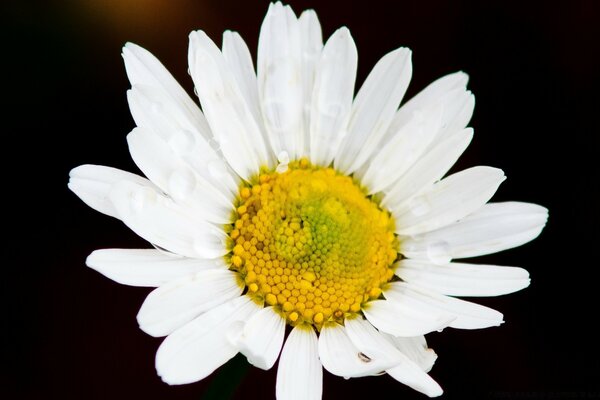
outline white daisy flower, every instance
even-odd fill
[[[440,78],[399,108],[411,77],[411,51],[402,47],[382,57],[353,99],[357,62],[357,49],[347,28],[340,28],[323,45],[317,16],[311,9],[297,17],[289,6],[271,4],[260,32],[256,71],[246,44],[237,33],[226,31],[221,50],[202,30],[190,33],[189,68],[203,111],[151,53],[129,42],[122,51],[131,85],[127,98],[137,126],[127,137],[131,156],[147,178],[107,167],[86,164],[71,170],[69,188],[92,208],[119,219],[156,248],[95,250],[87,259],[87,265],[119,283],[136,286],[158,287],[148,295],[137,316],[141,329],[153,336],[166,336],[155,357],[158,374],[168,384],[185,384],[203,379],[240,352],[256,367],[269,370],[279,358],[276,392],[278,399],[320,399],[322,391],[322,368],[343,378],[385,374],[433,398],[443,391],[428,374],[438,356],[428,347],[423,335],[446,328],[475,329],[501,325],[502,313],[453,296],[497,296],[528,287],[530,275],[522,268],[462,263],[453,260],[490,254],[524,244],[538,236],[547,221],[547,210],[539,205],[518,202],[488,203],[505,176],[500,169],[479,166],[443,177],[469,144],[474,131],[467,126],[474,108],[474,97],[466,88],[468,77],[462,71]]]

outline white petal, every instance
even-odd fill
[[[258,171],[260,166],[269,164],[271,158],[267,151],[259,125],[255,119],[223,55],[211,39],[202,30],[190,33],[189,63],[192,76],[204,111],[213,133],[226,159],[231,166],[242,178],[247,179]]]
[[[243,288],[239,284],[237,280],[237,274],[226,269],[212,269],[194,273],[169,282],[152,291],[146,298],[137,315],[137,320],[141,330],[155,337],[166,336],[199,315],[241,294]]]
[[[329,166],[337,152],[343,138],[346,134],[346,130],[352,104],[357,67],[357,60],[358,56],[356,47],[348,29],[344,27],[337,30],[330,38],[325,45],[317,68],[311,105],[310,128],[310,156],[313,163],[323,166]]]
[[[114,185],[109,195],[110,200],[115,208],[120,219],[131,229],[140,236],[152,243],[173,253],[192,258],[214,258],[219,257],[227,253],[226,243],[227,237],[223,230],[199,218],[187,208],[179,206],[171,199],[164,196],[153,189],[129,182],[122,181]]]
[[[118,218],[117,212],[108,197],[112,186],[118,182],[123,181],[130,181],[142,186],[155,187],[150,181],[137,175],[124,171],[110,167],[94,165],[81,165],[71,170],[69,174],[70,177],[68,187],[83,201],[89,206],[97,211],[113,217]]]
[[[368,187],[369,193],[376,193],[383,190],[404,174],[406,170],[416,162],[429,146],[439,129],[441,110],[440,106],[423,112],[415,112],[412,119],[398,130],[381,148],[376,151],[370,162],[366,166],[366,172],[359,177],[362,184]]]
[[[442,117],[442,125],[436,139],[441,140],[465,128],[468,124],[473,114],[475,103],[475,96],[469,91],[460,89],[449,93],[446,97],[441,100],[444,107],[444,111]]]
[[[189,167],[213,187],[219,190],[225,195],[236,194],[238,187],[238,178],[228,167],[222,156],[210,145],[215,146],[214,139],[206,140],[192,120],[188,119],[179,105],[173,102],[166,93],[158,88],[142,85],[135,85],[127,94],[130,109],[138,127],[155,134],[160,139],[161,149],[169,153],[172,163]]]
[[[315,10],[306,10],[298,17],[300,33],[300,39],[301,69],[303,100],[302,108],[303,112],[303,140],[304,148],[301,155],[306,156],[310,154],[309,148],[310,144],[310,130],[311,106],[316,72],[323,46],[322,34],[321,27]]]
[[[99,272],[105,276],[121,284],[144,287],[158,287],[172,280],[204,270],[225,267],[225,262],[218,258],[210,260],[186,258],[174,255],[168,255],[166,252],[154,249],[103,249],[92,252],[86,259],[87,266]]]
[[[266,370],[270,369],[274,364],[278,357],[283,343],[285,331],[285,319],[280,316],[272,307],[267,307],[262,309],[258,312],[244,324],[241,334],[236,343],[240,352],[246,356],[249,363],[259,368]]]
[[[285,150],[293,160],[301,156],[304,149],[303,120],[303,86],[300,23],[289,6],[284,6],[280,3],[271,4],[261,27],[258,47],[257,64],[258,88],[266,130],[270,139],[271,145],[276,155]]]
[[[187,207],[204,220],[216,223],[222,224],[231,223],[231,211],[233,207],[233,194],[227,196],[178,158],[172,148],[156,134],[150,130],[137,127],[127,137],[130,153],[136,164],[150,179],[180,205]]]
[[[443,395],[443,389],[430,376],[423,372],[421,370],[419,366],[412,362],[407,358],[406,362],[386,371],[394,379],[430,397],[437,397]]]
[[[384,293],[385,298],[397,304],[403,304],[407,307],[411,307],[421,310],[422,313],[427,314],[431,312],[435,314],[441,312],[454,315],[456,318],[450,322],[449,326],[454,328],[465,329],[479,329],[494,326],[498,326],[503,323],[503,317],[501,313],[497,311],[481,305],[446,296],[403,282],[395,282],[390,284]]]
[[[418,194],[438,180],[441,179],[457,160],[467,147],[472,139],[473,135],[473,131],[470,127],[446,138],[428,151],[419,159],[387,190],[382,200],[382,205],[390,209],[396,208],[403,202],[414,195]]]
[[[450,296],[498,296],[514,292],[529,286],[530,281],[528,272],[522,268],[490,265],[479,265],[460,263],[451,263],[444,265],[438,265],[422,260],[404,259],[398,265],[394,273],[406,282]]]
[[[489,167],[474,167],[454,174],[433,185],[430,189],[422,194],[412,198],[392,211],[396,219],[396,232],[405,235],[412,235],[434,230],[457,221],[477,210],[491,199],[501,183],[506,179],[502,170]]]
[[[369,321],[365,320],[361,317],[358,317],[345,320],[345,326],[346,332],[353,345],[357,347],[363,354],[372,359],[394,360],[398,363],[400,359],[399,351],[379,332],[375,328]]]
[[[400,361],[400,356],[386,352],[382,349],[373,348],[369,355],[361,351],[351,340],[346,331],[346,328],[336,323],[331,323],[323,325],[319,337],[319,356],[324,368],[333,374],[347,378],[365,376],[378,374],[386,369],[398,364]]]
[[[236,80],[239,89],[242,94],[249,109],[262,132],[264,129],[258,95],[257,79],[253,64],[252,57],[248,48],[242,37],[236,32],[226,31],[223,36],[222,53],[230,68],[232,73]]]
[[[345,174],[349,174],[359,169],[370,157],[380,143],[389,126],[408,85],[412,74],[411,57],[411,51],[405,48],[401,48],[387,54],[377,63],[359,91],[354,102],[349,123],[348,134],[344,139],[334,162],[337,169]]]
[[[428,308],[405,304],[399,302],[387,300],[376,300],[368,303],[362,310],[369,322],[382,331],[397,336],[409,337],[421,335],[447,327],[457,317],[442,310],[433,312]]]
[[[424,336],[408,337],[397,337],[388,334],[382,333],[389,341],[393,343],[395,347],[412,361],[418,365],[424,372],[429,372],[432,368],[437,358],[437,354],[430,348],[428,348],[426,340]]]
[[[408,122],[416,111],[430,108],[435,105],[442,105],[444,109],[449,108],[452,104],[457,102],[457,98],[461,98],[463,93],[466,91],[466,86],[468,82],[468,75],[462,72],[457,72],[440,78],[432,83],[400,107],[395,116],[391,125],[388,134],[395,132]],[[452,117],[448,112],[444,112],[445,120]]]
[[[474,110],[475,99],[472,93],[463,86],[459,86],[439,93],[439,97],[428,97],[427,101],[422,104],[418,107],[406,107],[413,103],[409,102],[400,108],[393,121],[384,140],[390,135],[393,129],[399,129],[408,123],[415,113],[435,107],[441,107],[441,115],[439,127],[436,137],[433,143],[446,138],[465,128],[469,122]]]
[[[152,87],[166,92],[173,102],[177,104],[181,112],[186,114],[186,118],[190,122],[207,141],[211,138],[211,133],[205,118],[197,105],[161,63],[149,52],[141,47],[132,43],[128,43],[124,46],[122,55],[124,59],[127,74],[132,86],[137,85],[143,85]]]
[[[296,326],[290,333],[287,339],[280,357],[277,374],[276,393],[277,400],[320,400],[322,393],[322,367],[319,360],[318,347],[318,339],[312,327],[302,326]]]
[[[432,396],[441,394],[441,389],[438,384],[423,371],[421,367],[404,354],[381,333],[376,330],[370,323],[360,318],[356,318],[345,321],[346,327],[346,331],[355,346],[363,353],[369,357],[376,357],[384,354],[397,360],[395,366],[386,370],[391,376],[414,389],[426,394],[431,397]]]
[[[167,337],[160,346],[156,355],[156,368],[163,381],[171,385],[191,383],[203,379],[234,356],[239,350],[228,340],[231,335],[230,328],[238,321],[247,321],[259,308],[248,296],[241,296],[223,304],[201,315]]]
[[[400,238],[401,246],[400,252],[407,257],[429,260],[435,263],[446,263],[455,258],[468,258],[497,252],[519,246],[532,240],[538,236],[545,225],[548,215],[547,209],[535,204],[516,202],[506,202],[502,203],[490,203],[485,205],[479,210],[453,225],[417,236]]]

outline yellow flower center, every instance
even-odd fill
[[[239,272],[247,288],[247,294],[258,302],[272,306],[282,314],[290,325],[309,323],[319,328],[327,321],[340,321],[360,311],[364,303],[381,295],[381,287],[392,279],[393,273],[392,264],[396,260],[398,244],[395,236],[393,219],[360,189],[350,177],[339,174],[334,169],[312,166],[305,158],[289,164],[287,172],[282,173],[264,171],[251,184],[241,187],[235,221],[229,233],[233,243],[230,261],[233,269]]]

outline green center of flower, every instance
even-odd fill
[[[392,265],[397,257],[398,242],[395,236],[393,219],[364,193],[348,176],[341,175],[332,169],[313,166],[303,159],[291,163],[285,173],[262,172],[253,184],[241,187],[239,195],[240,202],[230,236],[234,243],[230,260],[232,267],[240,273],[247,287],[247,294],[257,301],[274,307],[281,312],[289,324],[309,323],[320,327],[323,323],[333,320],[340,322],[349,315],[358,313],[364,303],[381,295],[381,287],[393,277]]]

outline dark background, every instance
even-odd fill
[[[219,44],[223,29],[239,30],[255,56],[259,27],[267,7],[267,1],[117,0],[48,1],[36,3],[25,1],[1,2],[1,34],[3,205],[2,352],[4,371],[0,376],[0,397],[10,399],[184,399],[225,398],[217,389],[221,386],[235,388],[240,359],[227,377],[217,373],[199,383],[172,388],[161,382],[154,371],[154,354],[161,341],[140,332],[134,317],[149,289],[120,286],[84,266],[85,257],[96,248],[149,246],[121,223],[89,209],[66,188],[69,169],[86,162],[138,171],[129,157],[125,137],[134,125],[124,95],[129,86],[120,55],[121,45],[131,40],[153,51],[190,93],[193,86],[186,72],[188,31],[202,28]],[[348,25],[359,48],[359,84],[379,58],[400,45],[413,48],[413,78],[407,98],[441,75],[462,69],[470,74],[477,105],[471,124],[475,129],[474,141],[454,170],[481,164],[502,168],[508,177],[493,200],[532,201],[550,208],[550,221],[540,238],[524,247],[475,260],[481,262],[521,266],[531,271],[532,283],[528,289],[509,296],[475,300],[503,311],[506,322],[502,327],[470,332],[450,329],[427,336],[439,358],[431,374],[444,387],[446,399],[600,399],[600,367],[598,347],[598,223],[598,175],[600,14],[597,1],[580,2],[444,1],[335,1],[290,1],[295,11],[316,8],[326,38],[339,26]],[[366,399],[381,396],[408,399],[425,397],[384,376],[347,380],[324,373],[324,398]],[[234,399],[274,399],[275,369],[267,372],[252,368],[234,391]]]

